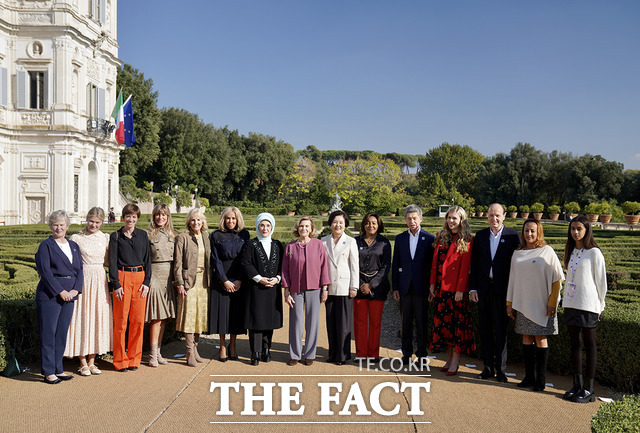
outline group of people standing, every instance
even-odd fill
[[[209,236],[206,215],[197,207],[188,213],[183,234],[175,231],[167,205],[155,205],[147,231],[135,228],[141,211],[134,203],[123,208],[124,226],[109,236],[99,231],[105,216],[101,208],[90,209],[83,232],[66,239],[69,219],[65,211],[54,211],[48,220],[53,234],[41,244],[35,257],[40,279],[35,297],[41,338],[42,371],[45,382],[53,384],[74,377],[63,372],[62,357],[80,357],[79,375],[101,374],[95,363],[95,356],[113,350],[113,367],[119,372],[136,371],[141,363],[144,322],[149,323],[150,352],[148,366],[167,364],[160,352],[166,321],[176,318],[176,329],[186,336],[186,364],[193,367],[203,360],[198,351],[200,333],[220,335],[219,361],[238,360],[236,337],[248,331],[252,365],[270,361],[273,331],[283,326],[283,304],[289,307],[289,365],[311,365],[316,358],[321,304],[325,303],[330,362],[340,365],[351,359],[351,324],[355,333],[356,359],[378,359],[383,306],[391,287],[387,274],[392,271],[393,296],[401,308],[402,362],[407,363],[413,355],[425,359],[429,350],[448,354],[443,370],[449,376],[457,374],[461,355],[475,352],[470,302],[478,302],[480,338],[484,368],[478,378],[505,382],[507,318],[515,318],[515,331],[522,335],[526,375],[518,386],[544,390],[548,350],[547,335],[558,334],[557,311],[564,272],[556,253],[544,241],[542,225],[534,219],[525,220],[520,234],[504,226],[505,209],[496,203],[488,209],[489,226],[472,236],[465,209],[455,205],[447,211],[443,227],[435,236],[421,228],[422,210],[416,205],[408,205],[404,213],[407,229],[396,237],[392,261],[390,242],[382,235],[385,227],[379,214],[367,213],[360,223],[360,235],[353,239],[345,233],[350,217],[340,209],[329,215],[330,234],[318,240],[313,219],[306,215],[297,220],[293,232],[295,239],[284,246],[272,237],[276,221],[270,213],[261,213],[255,220],[257,236],[251,240],[239,208],[229,206],[222,211],[218,229]],[[564,260],[567,277],[564,294],[565,319],[570,333],[574,386],[563,397],[578,402],[592,401],[596,359],[595,331],[607,289],[604,262],[587,219],[579,216],[570,222]],[[427,333],[428,302],[435,303],[430,339]],[[587,351],[587,372],[582,376],[581,334]],[[412,344],[415,323],[417,348]],[[103,267],[108,266],[108,280]]]
[[[427,302],[434,302],[430,350],[436,352],[446,351],[447,359],[441,370],[449,376],[457,374],[461,354],[471,354],[475,348],[469,300],[478,304],[481,349],[484,368],[477,378],[509,382],[505,373],[507,356],[507,329],[509,318],[515,319],[515,332],[522,335],[525,377],[517,386],[540,391],[545,390],[548,349],[547,336],[558,334],[557,308],[560,302],[561,283],[565,280],[563,267],[567,272],[563,304],[566,324],[570,333],[571,359],[574,381],[572,388],[563,395],[564,399],[582,403],[595,401],[593,386],[597,356],[595,332],[600,315],[604,309],[607,287],[604,257],[594,240],[590,222],[582,215],[570,221],[564,255],[564,267],[552,247],[545,243],[541,221],[527,218],[520,233],[503,225],[506,213],[503,205],[494,202],[488,210],[489,227],[471,235],[466,213],[462,207],[453,206],[447,211],[442,229],[434,236],[420,228],[422,213],[419,207],[410,204],[404,214],[408,230],[396,236],[393,259],[393,296],[400,304],[402,315],[402,361],[407,363],[414,354],[419,358],[427,357]],[[587,354],[586,375],[582,373],[581,334]],[[414,352],[413,341],[414,322],[417,346]]]

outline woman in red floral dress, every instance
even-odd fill
[[[467,294],[473,240],[466,213],[461,206],[453,206],[447,211],[442,229],[436,236],[434,243],[435,250],[432,265],[429,301],[435,301],[433,332],[430,348],[432,352],[447,350],[447,362],[441,370],[449,376],[455,375],[458,370],[460,354],[470,354],[475,351],[474,336],[470,308],[470,302]]]

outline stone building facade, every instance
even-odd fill
[[[119,149],[108,121],[117,96],[116,75],[119,64],[117,38],[117,0],[1,0],[0,5],[0,224],[25,224],[46,222],[46,217],[52,210],[65,209],[74,222],[80,222],[92,206],[100,206],[107,211],[110,206],[119,207],[121,203],[118,185]]]

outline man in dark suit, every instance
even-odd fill
[[[417,348],[415,353],[418,358],[423,358],[427,356],[427,317],[428,307],[427,300],[429,292],[430,273],[433,256],[433,246],[434,236],[419,227],[422,220],[422,210],[416,205],[412,204],[405,208],[404,215],[409,230],[398,235],[395,240],[392,268],[393,294],[394,299],[400,302],[402,317],[402,357],[403,363],[408,363],[413,353],[413,324],[415,320],[416,330]]]
[[[497,380],[501,382],[508,382],[505,373],[507,354],[506,338],[508,319],[506,312],[506,296],[509,278],[511,258],[520,241],[518,232],[502,225],[506,214],[504,207],[498,203],[494,203],[488,209],[488,220],[490,227],[477,232],[474,240],[470,276],[470,296],[473,302],[478,302],[480,338],[484,368],[478,377],[482,379],[492,378],[495,374]]]

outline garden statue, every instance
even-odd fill
[[[333,212],[337,210],[341,210],[342,208],[342,203],[338,194],[337,193],[333,196],[332,200],[332,204],[331,207],[329,211],[330,213]]]

